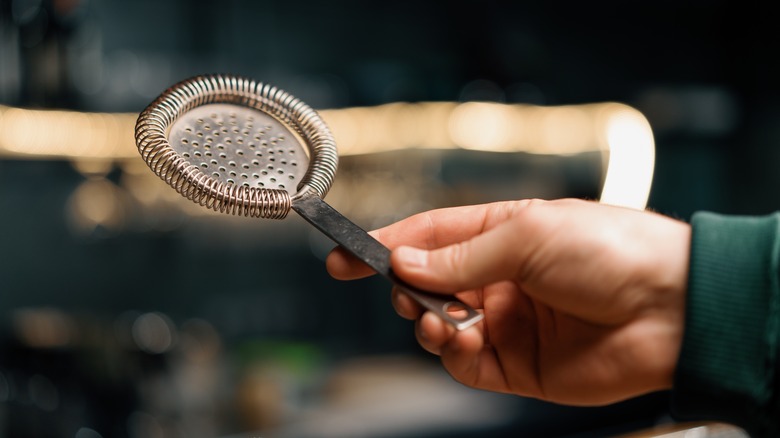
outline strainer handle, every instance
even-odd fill
[[[474,324],[483,318],[482,314],[453,297],[423,291],[405,283],[392,272],[390,265],[390,250],[371,236],[364,230],[342,215],[313,192],[308,192],[293,200],[292,209],[311,224],[384,277],[388,279],[414,300],[459,330],[464,329]]]

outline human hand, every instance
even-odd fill
[[[392,250],[391,263],[396,275],[420,289],[452,295],[485,314],[481,323],[458,332],[399,291],[393,290],[393,304],[400,316],[416,320],[416,335],[421,347],[440,356],[445,369],[458,381],[472,387],[574,405],[594,405],[610,403],[652,391],[670,388],[682,338],[690,242],[690,225],[661,215],[579,200],[570,199],[553,201],[525,200],[435,210],[419,214],[370,233]],[[372,270],[339,248],[327,257],[327,269],[335,278],[347,280],[372,275]]]

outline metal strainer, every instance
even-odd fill
[[[408,285],[395,276],[390,267],[388,249],[322,200],[331,187],[338,166],[338,156],[334,139],[325,123],[312,108],[280,89],[245,78],[228,75],[206,75],[187,79],[166,90],[141,113],[136,123],[135,136],[139,152],[152,171],[182,195],[200,205],[222,213],[252,217],[283,219],[291,209],[380,274],[391,281],[416,301],[458,329],[466,328],[480,320],[482,315],[455,298],[431,294]]]

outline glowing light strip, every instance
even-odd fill
[[[123,159],[137,156],[133,138],[133,130],[137,114],[84,113],[80,112],[56,110],[35,110],[4,107],[0,105],[0,155],[33,158],[46,158]]]
[[[645,207],[649,195],[654,166],[654,140],[649,124],[641,113],[626,105],[611,103],[546,107],[527,105],[512,105],[482,102],[424,102],[420,103],[395,103],[377,106],[322,110],[320,114],[333,131],[342,156],[412,148],[435,149],[464,149],[497,152],[522,152],[538,154],[567,155],[600,150],[610,155],[600,202],[641,209]],[[132,134],[137,114],[84,113],[72,111],[20,109],[0,105],[0,156],[25,158],[121,161],[138,158]]]

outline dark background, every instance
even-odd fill
[[[123,228],[76,232],[67,224],[68,199],[84,179],[66,160],[0,159],[0,311],[6,328],[0,333],[0,436],[224,436],[258,431],[263,436],[606,436],[669,421],[666,394],[656,394],[602,408],[568,408],[463,389],[454,396],[445,392],[455,385],[437,372],[434,360],[415,347],[411,324],[399,319],[388,306],[387,285],[375,279],[343,284],[325,274],[322,259],[330,244],[293,218],[277,223],[247,224],[247,222],[130,212]],[[472,101],[561,105],[619,101],[642,111],[652,126],[656,144],[655,175],[648,208],[686,220],[701,209],[731,214],[765,214],[780,209],[776,16],[766,6],[742,1],[547,2],[467,1],[70,1],[0,0],[0,105],[36,108],[65,108],[87,112],[138,112],[170,84],[198,73],[235,72],[286,88],[318,110],[408,101]],[[360,169],[402,173],[405,159],[437,168],[436,178],[414,183],[435,185],[436,194],[421,195],[416,208],[539,195],[539,197],[598,197],[600,171],[592,157],[541,157],[517,154],[509,158],[461,151],[391,153],[373,157],[347,157],[341,163],[345,180]],[[474,405],[509,413],[482,422],[459,420],[468,417],[455,408],[402,430],[390,426],[410,420],[383,404],[392,402],[380,394],[373,401],[385,415],[356,428],[345,427],[358,413],[327,410],[332,396],[388,378],[419,379],[419,369],[446,388],[443,397],[463,397],[462,412],[476,412]],[[69,341],[54,348],[26,343],[19,328],[27,324],[69,328]],[[137,340],[144,323],[174,340],[169,348],[156,349]],[[318,417],[312,412],[330,413],[322,428],[304,429]],[[361,215],[360,224],[369,227],[388,220]],[[397,402],[425,398],[412,387]],[[112,182],[123,179],[118,165],[107,176]],[[504,187],[522,181],[524,186],[514,191]],[[400,356],[402,373],[391,370]]]

